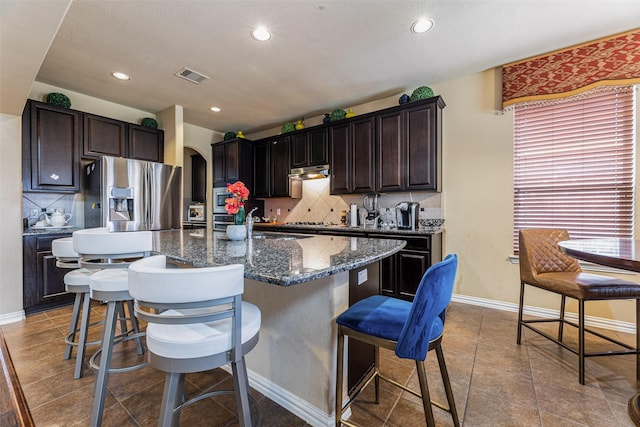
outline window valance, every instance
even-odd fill
[[[640,83],[640,28],[632,31],[612,36],[503,66],[503,108],[519,102],[559,98],[579,93],[600,85],[615,85]]]

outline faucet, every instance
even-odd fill
[[[253,222],[252,214],[259,208],[257,207],[255,207],[248,213],[247,218],[247,222]]]

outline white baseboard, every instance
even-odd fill
[[[518,312],[518,304],[462,295],[454,294],[452,301],[510,312]],[[586,326],[594,327],[632,334],[636,334],[636,325],[631,322],[618,321],[610,319],[586,315],[585,320]],[[525,305],[523,310],[524,314],[530,315],[543,318],[557,318],[559,315],[559,310],[543,308]],[[576,313],[566,312],[565,315],[566,319],[575,322],[579,321]]]
[[[21,321],[25,319],[25,314],[24,310],[21,310],[16,312],[0,315],[0,325],[5,324]]]
[[[275,402],[307,423],[315,427],[331,427],[335,426],[335,419],[313,405],[264,377],[247,368],[250,386],[261,393],[266,397]],[[221,368],[230,373],[231,373],[231,368],[228,364]]]

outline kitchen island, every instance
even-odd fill
[[[154,232],[154,251],[177,261],[200,267],[237,263],[245,264],[245,292],[242,298],[257,305],[263,313],[259,344],[246,357],[251,386],[313,426],[334,426],[334,409],[336,332],[335,319],[350,304],[350,297],[373,284],[377,294],[379,286],[378,278],[373,276],[379,261],[400,251],[407,244],[402,240],[316,235],[303,235],[287,233],[254,232],[252,239],[241,241],[229,241],[224,233],[207,230],[179,230]]]

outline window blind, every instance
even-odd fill
[[[550,102],[516,104],[514,114],[514,250],[518,254],[518,230],[526,228],[566,228],[572,238],[633,237],[635,167],[634,163],[635,117],[634,87],[600,88],[585,94]]]

